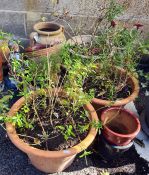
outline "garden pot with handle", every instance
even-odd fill
[[[40,22],[36,24],[35,23],[34,28],[35,32],[32,32],[30,35],[30,47],[26,48],[25,51],[24,56],[30,58],[34,58],[37,60],[41,57],[45,56],[49,56],[52,54],[59,52],[66,40],[64,33],[64,27],[58,24],[53,23],[49,22]]]
[[[114,107],[112,108],[110,108],[104,111],[101,116],[101,120],[103,125],[103,132],[102,130],[103,136],[111,143],[120,146],[128,145],[137,135],[139,132],[141,127],[138,119],[134,114],[127,110],[122,108]]]
[[[64,33],[64,27],[58,24],[57,24],[50,22],[39,22],[34,25],[34,28],[35,32],[32,32],[30,35],[30,46],[33,47],[36,43],[41,44],[47,46],[52,46],[64,43],[66,40]]]
[[[47,151],[35,148],[26,143],[21,139],[19,137],[13,124],[9,123],[6,123],[6,127],[8,135],[10,139],[13,143],[14,145],[27,154],[33,165],[38,169],[44,172],[49,173],[60,172],[67,168],[73,161],[76,155],[87,148],[93,141],[94,140],[97,133],[97,129],[92,127],[90,129],[86,138],[76,145],[72,147],[65,150],[57,151]],[[23,97],[22,97],[13,105],[9,112],[9,117],[11,117],[15,115],[18,110],[19,112],[19,110],[25,102],[25,98]],[[98,117],[92,105],[88,104],[84,106],[84,109],[88,112],[90,120],[93,121],[97,121],[98,123]]]

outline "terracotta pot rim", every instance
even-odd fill
[[[56,23],[50,22],[39,22],[35,24],[33,28],[36,32],[42,35],[44,35],[51,36],[56,35],[60,33],[64,30],[63,26],[60,25]],[[59,28],[58,29],[58,30],[52,32],[48,32],[42,31],[40,29],[41,27],[39,26],[45,26],[46,25],[53,25]]]
[[[96,128],[91,127],[88,134],[86,138],[76,145],[68,149],[59,151],[47,151],[35,148],[26,143],[21,139],[19,137],[16,132],[16,130],[14,126],[10,123],[6,123],[6,127],[7,133],[10,139],[14,144],[17,147],[21,150],[29,155],[29,154],[33,154],[37,156],[41,156],[47,158],[54,158],[52,157],[58,158],[67,157],[78,154],[79,153],[87,148],[93,141],[97,133],[98,129]],[[25,102],[25,98],[23,97],[21,97],[11,108],[8,114],[8,117],[12,117],[21,107],[24,103]],[[97,121],[98,123],[98,117],[92,105],[90,103],[85,105],[84,104],[84,109],[88,111],[89,117],[90,117],[92,121]]]
[[[139,82],[134,76],[129,73],[126,75],[128,75],[128,79],[131,81],[132,85],[132,91],[131,95],[130,95],[127,97],[123,99],[117,100],[116,101],[104,100],[96,98],[93,98],[91,102],[94,103],[101,105],[108,106],[110,106],[110,104],[113,106],[122,106],[132,101],[138,96],[140,88],[139,86]],[[127,73],[124,69],[120,68],[118,68],[121,72],[126,73]]]
[[[109,132],[113,134],[122,138],[127,138],[131,137],[129,138],[133,137],[133,136],[138,134],[141,128],[141,126],[138,118],[135,114],[130,111],[123,108],[117,107],[112,107],[110,108],[109,108],[102,112],[101,116],[101,120],[103,123],[104,120],[103,115],[107,113],[109,111],[114,110],[118,110],[126,113],[130,115],[136,123],[137,125],[137,127],[135,131],[130,134],[120,134],[113,131],[106,126],[103,127]]]

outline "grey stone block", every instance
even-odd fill
[[[43,12],[47,12],[51,11],[52,6],[51,4],[51,0],[0,0],[0,10],[4,10],[19,11],[34,11]]]
[[[70,13],[72,15],[84,15],[82,16],[91,15],[98,15],[99,11],[99,6],[105,1],[101,0],[100,1],[98,0],[60,0],[58,5],[56,7],[55,5],[55,10],[61,13],[62,13],[66,11]]]
[[[4,30],[3,31],[11,33],[15,35],[19,35],[21,37],[27,36],[26,35],[25,27],[26,29],[25,22],[25,14],[21,13],[20,15],[20,13],[10,12],[0,12],[0,29]]]

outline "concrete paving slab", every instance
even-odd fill
[[[134,144],[137,151],[140,156],[141,157],[145,159],[145,160],[149,162],[149,137],[145,134],[143,130],[141,130],[137,137],[139,140],[143,141],[143,142],[145,146],[146,147],[142,147],[136,143]],[[139,118],[139,115],[137,111],[133,102],[131,102],[125,106],[125,108],[131,111],[137,115]]]

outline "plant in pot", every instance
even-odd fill
[[[137,73],[136,69],[139,58],[137,54],[137,50],[141,47],[143,41],[140,36],[140,32],[134,28],[135,29],[128,29],[121,27],[113,28],[107,30],[102,33],[104,34],[99,36],[98,42],[102,49],[96,61],[99,65],[98,71],[96,72],[97,76],[93,73],[92,77],[93,81],[92,87],[88,88],[100,89],[96,95],[97,98],[92,100],[94,104],[98,109],[98,105],[105,106],[111,105],[114,106],[122,106],[135,99],[139,92],[139,86]],[[102,85],[99,88],[98,85],[98,84]],[[95,87],[95,83],[96,85],[97,87]]]
[[[73,87],[64,89],[58,88],[59,81],[57,82],[57,86],[55,86],[55,82],[53,83],[50,77],[51,64],[52,63],[46,60],[48,68],[43,71],[43,75],[39,72],[37,64],[33,67],[37,70],[34,73],[29,71],[30,69],[23,70],[27,74],[24,74],[22,78],[20,73],[18,77],[23,79],[20,83],[22,97],[12,106],[9,112],[7,118],[5,115],[1,115],[1,120],[6,121],[6,127],[8,135],[11,141],[21,150],[26,153],[34,166],[40,170],[47,173],[58,172],[63,170],[69,166],[72,162],[77,154],[84,151],[83,156],[90,154],[90,152],[86,151],[87,147],[92,143],[96,135],[97,131],[101,126],[96,113],[93,107],[89,102],[92,96],[84,93],[78,88]],[[34,87],[32,92],[29,87]],[[32,84],[31,79],[33,82]]]
[[[100,52],[102,48],[102,47],[99,46],[98,41],[98,36],[102,35],[102,31],[106,30],[106,29],[115,27],[116,23],[114,21],[115,18],[122,13],[125,7],[124,4],[120,4],[118,3],[114,0],[110,0],[106,2],[100,7],[99,5],[99,9],[98,13],[100,14],[97,14],[98,18],[96,21],[94,26],[92,35],[81,35],[75,36],[68,40],[67,43],[68,44],[70,45],[70,49],[69,49],[72,54],[75,54],[82,57],[83,58],[89,58],[93,56],[93,57],[98,59],[98,55]]]
[[[107,20],[112,24],[100,31],[100,33],[95,38],[93,34],[94,39],[90,44],[94,46],[95,43],[98,52],[95,57],[91,54],[88,62],[85,58],[83,53],[87,51],[85,44],[80,46],[78,45],[75,47],[80,47],[80,50],[76,49],[76,53],[74,54],[71,52],[67,54],[70,61],[67,60],[66,68],[67,66],[67,69],[70,63],[70,69],[75,64],[74,60],[78,57],[82,59],[82,63],[87,67],[88,70],[92,69],[86,75],[86,76],[82,82],[82,86],[85,92],[89,92],[92,88],[95,92],[95,98],[91,101],[97,111],[98,111],[100,116],[100,108],[102,109],[109,106],[123,106],[133,100],[138,96],[139,90],[139,84],[137,79],[138,77],[136,71],[136,67],[138,62],[138,58],[137,51],[142,45],[142,39],[141,32],[136,28],[129,29],[122,25],[112,25],[115,15],[109,10],[106,14]],[[89,63],[90,62],[96,64],[93,69],[88,67]],[[68,43],[68,47],[66,49],[70,50],[73,46]],[[77,70],[75,74],[78,74]]]
[[[115,67],[108,63],[109,59],[102,60],[104,64],[97,64],[94,59],[95,58],[83,60],[81,56],[75,55],[71,55],[67,47],[63,51],[61,56],[63,59],[63,63],[64,67],[67,67],[67,71],[66,80],[64,83],[64,87],[67,88],[72,86],[76,88],[81,88],[82,92],[93,94],[96,98],[91,99],[93,104],[93,100],[98,100],[99,97],[103,99],[99,101],[106,101],[107,104],[102,103],[98,104],[97,108],[95,108],[97,113],[99,112],[99,118],[102,110],[108,107],[113,105],[118,106],[119,103],[119,108],[116,108],[117,111],[114,113],[114,111],[110,116],[110,112],[108,113],[109,118],[106,124],[106,112],[103,120],[102,118],[103,133],[106,133],[107,135],[104,134],[104,138],[106,135],[110,141],[109,145],[109,151],[114,144],[111,155],[113,156],[118,149],[121,153],[125,151],[132,146],[133,142],[131,142],[140,130],[140,125],[138,119],[135,119],[133,115],[129,112],[123,111],[122,105],[134,99],[136,94],[137,95],[139,90],[137,78],[133,77],[131,79],[131,73],[128,73],[123,69],[119,67]],[[115,123],[119,126],[121,130],[128,133],[118,133],[111,131],[110,135],[106,128],[109,123]],[[125,129],[121,126],[123,125],[127,126]],[[133,88],[136,92],[131,92]],[[129,98],[124,100],[123,99],[124,97]],[[116,113],[117,112],[117,115],[111,115]],[[123,124],[120,125],[121,120]],[[115,101],[118,99],[120,102]],[[110,100],[104,100],[105,98]],[[122,121],[121,116],[123,119]],[[130,125],[127,124],[130,123]],[[130,122],[129,120],[130,117]]]
[[[103,39],[102,44],[104,40],[105,46],[103,43],[103,50],[98,57],[98,60],[93,58],[89,59],[84,59],[78,55],[71,55],[69,52],[69,46],[65,48],[60,56],[63,60],[63,66],[67,68],[67,72],[69,76],[71,70],[74,74],[74,78],[72,82],[70,78],[67,83],[70,83],[70,88],[75,83],[77,87],[81,87],[83,92],[87,93],[94,92],[94,98],[92,99],[92,103],[100,116],[101,111],[105,108],[111,106],[123,106],[136,98],[138,94],[139,90],[139,85],[135,71],[136,60],[131,58],[130,51],[128,54],[127,51],[131,49],[126,50],[125,48],[125,53],[122,53],[122,51],[117,51],[112,55],[110,55],[111,51],[113,54],[113,49],[107,47],[106,40]],[[78,79],[78,75],[82,75],[82,80]],[[80,71],[77,67],[81,67]],[[102,38],[105,38],[104,34]],[[67,59],[65,58],[67,54]],[[128,61],[128,64],[125,63]],[[130,57],[125,57],[128,56]]]

